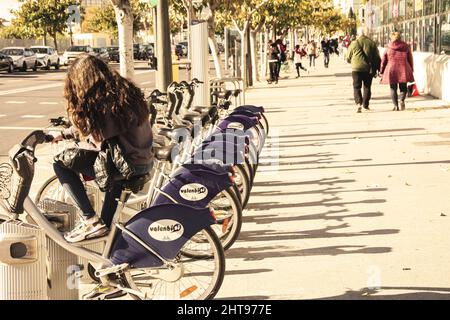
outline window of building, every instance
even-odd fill
[[[426,52],[435,52],[435,29],[436,31],[435,17],[427,19],[424,20],[424,42],[423,51]]]
[[[404,41],[411,45],[413,43],[414,27],[414,22],[410,21],[412,22],[406,22],[405,25],[403,35]]]
[[[424,15],[428,15],[435,14],[435,0],[425,0],[424,2],[424,6],[423,11],[424,9]]]
[[[400,0],[399,3],[399,17],[404,18],[406,15],[406,0]]]
[[[450,11],[450,0],[440,0],[440,12]]]
[[[414,33],[413,50],[415,51],[422,51],[422,34],[423,36],[422,27],[422,20],[418,20],[417,22],[416,20]]]
[[[419,0],[415,0],[415,17],[422,17],[423,15],[423,10],[424,0]],[[428,0],[425,0],[426,1]]]
[[[406,19],[409,19],[414,18],[415,8],[415,4],[414,0],[406,0]]]

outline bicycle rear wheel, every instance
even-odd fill
[[[229,188],[220,193],[209,203],[209,207],[213,209],[216,215],[217,223],[211,226],[211,228],[217,235],[224,249],[225,250],[229,249],[237,239],[240,233],[242,222],[242,205],[232,189],[233,188]],[[199,242],[204,241],[199,238]]]
[[[156,269],[133,269],[125,273],[122,277],[122,281],[127,287],[142,293],[154,300],[205,300],[214,298],[222,284],[225,272],[225,257],[223,249],[217,235],[209,227],[204,229],[200,232],[205,241],[199,243],[191,238],[185,244],[176,258],[177,262],[182,264],[183,271],[178,279],[171,281],[167,281],[153,277],[151,273]],[[144,298],[130,294],[132,298],[140,300]]]

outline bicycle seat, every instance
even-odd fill
[[[177,144],[171,143],[173,144],[171,144],[167,146],[154,146],[153,148],[154,154],[157,160],[162,161],[168,161],[172,164],[172,152],[175,151],[177,155],[178,153],[179,149]]]
[[[150,173],[146,173],[148,174],[131,177],[130,179],[122,181],[122,186],[123,190],[127,190],[132,192],[132,193],[136,194],[143,189],[145,184],[150,181],[152,177]]]
[[[193,124],[195,124],[197,122],[202,120],[202,115],[200,114],[185,114],[187,115],[183,115],[182,119],[188,121]]]

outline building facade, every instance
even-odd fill
[[[440,54],[450,54],[450,0],[369,0],[366,6],[366,25],[371,29],[373,38],[383,47],[387,45],[389,41],[389,34],[393,31],[400,31],[403,35],[404,40],[410,44],[415,52],[426,52]]]
[[[371,31],[372,38],[377,41],[382,54],[389,41],[390,33],[394,31],[400,31],[404,40],[413,48],[414,64],[414,74],[419,91],[424,94],[429,94],[445,101],[450,102],[450,58],[450,0],[369,0],[366,5],[366,18],[365,22]]]
[[[107,5],[107,1],[109,0],[82,0],[81,3],[82,6],[86,8],[89,7],[99,7]]]

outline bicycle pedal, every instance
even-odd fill
[[[118,288],[96,288],[91,292],[83,296],[83,300],[109,300],[119,298],[125,296],[127,293]]]
[[[110,274],[114,274],[124,270],[130,266],[126,263],[123,264],[117,265],[116,265],[106,268],[98,270],[95,273],[96,276],[100,278],[106,276]]]

